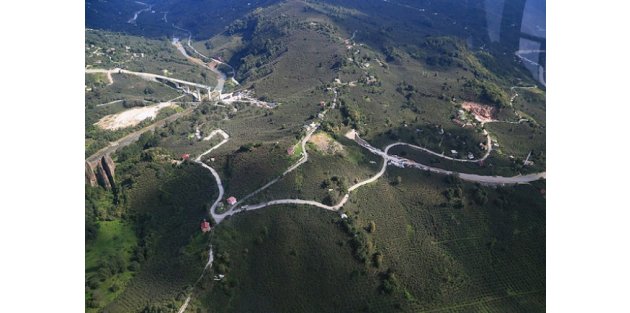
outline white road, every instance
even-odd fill
[[[208,261],[203,270],[200,276],[197,280],[193,286],[199,283],[209,268],[211,268],[213,261],[213,252],[211,244],[209,247],[209,257]],[[184,313],[190,302],[192,295],[189,295],[185,300],[181,307],[179,308],[178,313]]]
[[[311,128],[301,142],[302,150],[302,154],[300,159],[286,170],[279,176],[273,179],[261,187],[249,194],[243,197],[228,209],[226,213],[231,211],[237,208],[241,204],[253,196],[266,189],[280,180],[280,179],[296,169],[303,164],[308,161],[308,154],[305,147],[312,134],[316,131],[319,126],[319,124],[315,127]]]
[[[194,161],[211,172],[215,179],[219,192],[217,197],[210,209],[210,213],[216,222],[217,224],[225,217],[221,214],[215,214],[215,209],[223,198],[224,194],[224,189],[219,174],[211,167],[201,161],[201,158],[219,147],[224,144],[229,140],[229,136],[224,130],[219,129],[214,131],[208,136],[203,139],[205,140],[209,140],[217,134],[221,135],[224,139],[220,142],[198,156]]]
[[[225,74],[220,71],[215,67],[210,66],[204,61],[189,55],[181,43],[177,38],[174,38],[172,43],[176,46],[177,50],[184,56],[192,62],[205,68],[211,71],[217,75],[217,84],[214,88],[214,91],[218,91],[220,95],[223,90],[224,84],[227,77]],[[222,62],[212,59],[212,61],[217,62],[217,64],[222,63]],[[189,40],[189,46],[195,51],[190,44],[190,37]]]
[[[109,102],[96,105],[96,107],[100,107],[113,104],[124,101],[125,100],[114,100]]]
[[[125,74],[134,75],[142,78],[146,80],[154,81],[158,81],[158,79],[174,82],[181,84],[199,88],[205,90],[213,87],[201,84],[174,78],[161,75],[148,73],[138,72],[117,68],[113,69],[85,69],[85,73],[91,74],[92,73],[104,73],[111,77],[111,74]]]
[[[492,150],[492,143],[490,135],[486,132],[487,141],[486,142],[486,152],[481,158],[477,159],[460,159],[447,156],[422,147],[411,144],[405,143],[398,143],[401,145],[407,146],[414,149],[423,151],[430,154],[452,161],[466,163],[476,163],[484,161],[488,157]],[[511,123],[510,121],[506,123]]]
[[[515,55],[521,59],[521,60],[538,67],[538,80],[543,86],[547,86],[546,85],[544,77],[544,67],[538,63],[523,56],[523,54],[538,53],[546,53],[546,51],[544,50],[519,50],[515,52]]]
[[[144,12],[149,11],[153,8],[147,4],[138,1],[134,1],[137,3],[146,6],[145,8],[135,12],[133,17],[129,20],[128,19],[128,23],[136,25],[136,21],[139,15]]]
[[[399,145],[406,145],[406,143],[394,143],[387,146],[384,153],[390,161],[401,165],[405,167],[411,167],[440,174],[449,175],[455,175],[463,180],[485,184],[497,185],[520,184],[529,183],[541,179],[546,179],[546,172],[537,173],[525,175],[520,175],[511,177],[495,176],[488,176],[455,172],[429,166],[394,155],[387,154],[388,150],[393,147]]]
[[[327,205],[317,201],[297,199],[283,199],[267,201],[262,203],[250,205],[242,205],[240,209],[236,208],[226,212],[232,215],[243,212],[260,209],[268,206],[282,204],[298,204],[315,206],[326,210],[337,211],[346,203],[349,198],[351,192],[367,184],[374,182],[385,173],[387,165],[394,164],[400,167],[407,168],[415,168],[440,174],[447,175],[456,175],[461,179],[467,181],[490,185],[524,184],[541,179],[546,179],[546,172],[536,173],[525,175],[520,175],[511,177],[495,176],[488,176],[455,172],[429,166],[394,155],[387,154],[390,148],[399,145],[410,145],[406,143],[394,143],[387,146],[384,151],[374,147],[358,136],[356,132],[352,132],[353,139],[360,145],[373,153],[383,157],[383,164],[380,171],[373,176],[354,185],[348,188],[348,193],[334,206]],[[486,158],[489,153],[482,159],[476,160],[477,162]],[[443,155],[432,153],[443,158]]]

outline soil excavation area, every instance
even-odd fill
[[[134,108],[115,114],[105,116],[98,121],[95,125],[103,129],[110,130],[115,130],[135,126],[147,119],[153,120],[162,108],[178,106],[171,102],[164,102],[159,104],[142,107]]]
[[[483,123],[495,121],[496,117],[497,110],[494,106],[485,105],[473,102],[462,102],[462,108],[467,111],[474,115],[475,119],[480,122]]]
[[[315,144],[316,149],[324,153],[334,155],[332,154],[337,154],[346,155],[342,145],[333,139],[328,135],[322,132],[315,134],[310,138],[308,142]]]

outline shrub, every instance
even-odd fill
[[[373,256],[373,263],[375,267],[380,268],[382,265],[383,259],[383,255],[379,252],[375,252]]]
[[[367,229],[369,233],[374,233],[376,230],[376,225],[374,221],[370,221],[370,223],[368,225]]]

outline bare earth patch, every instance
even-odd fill
[[[324,153],[329,154],[334,154],[338,153],[341,154],[345,154],[343,146],[339,143],[333,139],[326,133],[320,132],[314,135],[308,140],[315,145],[316,149]]]
[[[105,116],[98,121],[95,125],[103,129],[110,130],[115,130],[135,126],[147,119],[154,119],[160,110],[167,107],[177,106],[176,104],[169,102],[164,102],[155,105],[133,108],[120,113]]]
[[[474,115],[475,119],[480,122],[483,123],[494,121],[497,111],[496,107],[481,104],[473,102],[462,102],[462,108],[467,111]]]
[[[346,133],[345,136],[345,137],[349,139],[354,140],[357,133],[356,130],[352,129]]]

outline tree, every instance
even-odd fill
[[[474,201],[479,205],[485,205],[488,201],[487,192],[483,189],[480,187],[476,187],[478,188],[474,191],[473,196]]]

